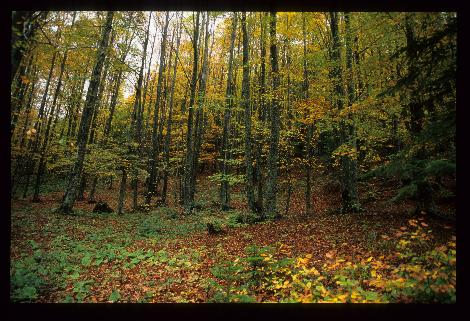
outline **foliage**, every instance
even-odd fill
[[[448,242],[446,246],[440,246],[430,249],[420,254],[416,251],[419,247],[428,244],[431,230],[422,228],[427,225],[424,221],[410,220],[409,225],[416,229],[413,231],[399,232],[400,238],[396,240],[397,254],[401,263],[396,267],[391,266],[378,258],[370,257],[366,259],[359,258],[355,261],[349,261],[330,253],[326,254],[327,262],[320,267],[311,264],[312,254],[291,258],[287,256],[288,247],[282,244],[275,252],[274,248],[250,246],[245,249],[246,256],[216,265],[211,271],[215,278],[212,284],[212,302],[248,302],[252,301],[285,302],[352,302],[369,303],[394,302],[451,303],[455,302],[455,279],[456,273],[455,242]]]
[[[227,219],[227,226],[232,227],[240,227],[249,224],[253,224],[257,222],[258,218],[254,213],[250,212],[229,211]]]

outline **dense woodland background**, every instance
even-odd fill
[[[38,12],[16,11],[12,13],[11,63],[11,95],[12,299],[45,302],[117,301],[174,302],[280,301],[295,302],[455,302],[455,155],[457,20],[456,13],[368,12]],[[165,295],[149,284],[147,292],[132,295],[124,291],[123,274],[139,279],[134,269],[140,262],[167,265],[174,250],[192,249],[204,258],[217,247],[228,253],[232,247],[240,250],[229,257],[198,261],[204,273],[195,271],[193,290],[180,289],[191,284],[184,273],[174,277],[187,285],[164,284]],[[114,275],[109,264],[128,260],[136,264],[117,270],[121,284],[110,287],[86,278],[86,271]],[[400,261],[387,261],[387,252],[397,244]],[[70,244],[66,258],[57,254],[65,236]],[[175,266],[188,269],[198,263],[179,258]],[[107,255],[99,244],[124,239],[123,246],[109,243]],[[341,258],[336,245],[342,243],[351,257]],[[323,274],[329,262],[342,272]],[[187,231],[174,232],[175,225],[190,226]],[[200,281],[206,272],[217,281]],[[381,242],[388,242],[384,248],[369,248]],[[323,249],[321,243],[335,243],[333,248]],[[185,246],[185,236],[196,242]],[[327,234],[326,240],[310,239]],[[147,242],[132,239],[138,234]],[[361,249],[351,250],[356,241]],[[327,238],[343,235],[333,242]],[[246,243],[233,245],[246,237]],[[293,245],[294,251],[282,252]]]

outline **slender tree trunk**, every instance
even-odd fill
[[[42,125],[44,119],[45,109],[50,83],[52,76],[54,68],[57,55],[57,51],[54,51],[48,77],[42,98],[38,114],[38,118],[35,124],[34,128],[36,132],[32,149],[29,160],[26,165],[26,169],[27,177],[23,195],[24,199],[25,198],[29,187],[30,177],[34,170],[36,164],[35,160],[33,156],[37,153],[40,145],[40,141]]]
[[[266,39],[266,13],[260,13],[261,34],[260,41],[260,56],[261,64],[260,68],[259,89],[260,87],[259,96],[258,121],[265,125],[267,120],[266,115],[265,92],[266,94]],[[262,163],[263,159],[262,152],[263,142],[263,138],[261,130],[257,130],[257,137],[256,160],[256,167],[257,195],[256,206],[260,214],[260,219],[265,220],[265,215],[263,200],[264,193],[263,186],[264,184]]]
[[[194,199],[191,198],[191,183],[193,172],[192,174],[194,151],[194,143],[191,139],[193,135],[193,122],[194,106],[196,91],[197,80],[198,64],[199,55],[198,51],[199,25],[200,12],[197,12],[194,28],[193,37],[193,66],[190,90],[190,97],[188,109],[189,109],[188,116],[186,142],[186,154],[184,168],[183,191],[183,202],[185,213],[188,214],[192,211],[193,203]]]
[[[342,158],[342,166],[343,188],[342,196],[343,200],[343,212],[355,212],[359,211],[359,203],[357,193],[357,162],[354,156],[346,156]],[[353,43],[350,24],[350,13],[345,13],[346,50],[347,86],[347,91],[348,105],[351,106],[355,98],[353,71],[353,53],[352,49]],[[341,128],[343,139],[342,144],[348,144],[348,147],[356,152],[356,143],[354,123],[354,119],[348,113],[348,119],[342,121]]]
[[[222,161],[221,170],[222,177],[220,193],[220,201],[222,210],[229,210],[230,195],[228,179],[227,177],[228,173],[229,147],[229,139],[230,127],[231,111],[234,97],[233,68],[234,47],[237,21],[237,13],[233,13],[229,53],[228,70],[226,97],[226,106],[225,108],[223,133],[222,137],[221,154]]]
[[[30,86],[30,80],[28,83],[28,76],[30,77],[31,70],[33,59],[33,55],[34,54],[30,53],[27,65],[21,65],[19,69],[19,74],[16,80],[14,89],[11,97],[12,109],[12,117],[10,131],[10,138],[14,137],[14,134],[19,115],[22,109],[23,103],[24,98],[27,91]]]
[[[243,12],[241,22],[242,22],[243,44],[243,68],[242,91],[242,104],[245,111],[244,115],[245,125],[245,153],[246,175],[246,188],[248,207],[252,212],[256,212],[254,192],[254,179],[252,158],[251,125],[250,89],[249,60],[249,50],[248,45],[249,41],[248,36],[246,22],[246,12]]]
[[[143,110],[142,93],[142,86],[145,63],[147,55],[147,50],[149,35],[149,31],[151,19],[151,12],[150,14],[143,49],[143,54],[141,60],[141,66],[137,83],[136,88],[135,100],[134,104],[135,124],[134,138],[135,148],[135,152],[137,156],[141,156],[141,151],[142,123],[142,114],[141,110]],[[138,207],[138,169],[134,163],[133,170],[132,180],[133,196],[133,203],[132,207],[135,212]]]
[[[32,74],[33,75],[32,86],[29,92],[28,100],[26,110],[26,117],[20,137],[20,141],[19,145],[20,155],[16,162],[15,166],[15,170],[11,180],[11,194],[14,195],[18,186],[18,176],[22,175],[25,169],[25,163],[28,164],[30,160],[27,156],[28,148],[22,148],[24,147],[27,129],[29,126],[31,114],[35,92],[37,80],[38,68],[35,67],[35,69]]]
[[[76,130],[80,111],[82,102],[82,99],[83,93],[85,89],[85,85],[87,77],[89,64],[90,64],[90,60],[88,60],[86,64],[85,70],[83,74],[82,75],[82,81],[80,84],[80,90],[77,96],[75,96],[74,101],[74,105],[72,105],[72,109],[73,117],[71,124],[71,128],[66,140],[66,145],[68,145],[69,140],[72,136],[75,139],[77,136]],[[65,150],[65,154],[68,155],[70,154],[70,150],[71,149],[67,148]]]
[[[162,91],[163,73],[165,68],[165,64],[166,42],[169,18],[169,12],[167,11],[165,20],[165,24],[163,32],[161,47],[160,60],[159,70],[157,84],[157,90],[153,124],[152,133],[152,147],[151,154],[149,160],[149,174],[145,204],[149,205],[152,197],[155,192],[156,186],[156,172],[157,158],[159,153],[158,134],[158,118],[159,114],[160,106],[163,102],[162,95]]]
[[[311,190],[312,161],[313,153],[312,142],[314,127],[313,129],[313,124],[308,124],[307,126],[306,147],[307,151],[306,172],[306,215],[310,217],[313,213],[311,199],[312,199]],[[303,91],[304,99],[307,100],[308,98],[308,86],[307,57],[307,49],[306,40],[307,36],[306,29],[306,20],[305,13],[302,13],[302,20],[303,42]]]
[[[120,185],[120,189],[119,196],[118,205],[117,214],[121,214],[123,213],[124,205],[125,198],[126,186],[127,173],[125,169],[122,169],[122,176]]]
[[[53,100],[51,108],[50,116],[48,119],[45,131],[44,138],[40,155],[38,170],[36,177],[35,188],[34,186],[33,202],[39,202],[39,191],[42,177],[45,169],[46,163],[45,158],[47,153],[47,149],[49,142],[49,134],[51,130],[51,124],[53,119],[58,97],[60,93],[62,84],[62,78],[64,73],[66,60],[67,60],[67,49],[64,54],[60,68],[60,72],[56,88],[54,93]],[[52,133],[54,132],[52,129]]]
[[[410,122],[408,126],[411,135],[416,138],[421,134],[423,128],[424,114],[423,104],[421,102],[421,93],[419,90],[419,79],[415,79],[409,86],[409,98],[408,109],[410,113]],[[418,41],[415,29],[416,28],[415,15],[414,13],[407,13],[405,19],[405,31],[407,51],[406,49],[408,68],[408,74],[413,75],[419,72],[417,69],[418,64],[417,61],[419,57],[418,54],[417,43]],[[432,186],[424,177],[420,177],[421,175],[415,173],[414,178],[416,182],[417,189],[416,193],[417,203],[415,214],[419,214],[423,212],[430,215],[438,215],[438,210],[435,205]],[[416,153],[416,157],[418,161],[425,159],[425,152],[424,147],[422,144]]]
[[[278,169],[279,147],[280,125],[280,117],[279,102],[277,97],[280,84],[280,80],[278,64],[278,58],[276,34],[276,12],[270,12],[270,49],[271,67],[274,97],[272,99],[270,116],[271,124],[270,128],[271,132],[270,141],[270,146],[268,160],[268,174],[266,186],[266,212],[265,216],[275,218],[279,218],[280,214],[277,210],[277,183]]]
[[[210,38],[208,27],[209,29],[209,14],[207,11],[206,15],[205,26],[204,49],[202,61],[202,67],[200,80],[199,85],[198,106],[196,116],[196,121],[195,123],[196,127],[193,133],[194,135],[193,139],[194,143],[194,151],[193,162],[191,172],[192,172],[191,183],[191,198],[194,199],[196,185],[196,181],[198,170],[198,163],[201,145],[202,143],[202,138],[204,122],[204,118],[203,107],[206,88],[208,69],[208,58],[209,36]]]
[[[87,98],[84,107],[80,124],[79,134],[77,138],[77,143],[78,149],[77,158],[73,167],[70,173],[66,190],[61,204],[59,208],[59,212],[67,213],[71,212],[77,196],[77,190],[79,186],[79,181],[82,173],[91,119],[96,102],[101,75],[102,70],[107,50],[109,37],[112,27],[112,23],[114,12],[108,11],[105,25],[103,29],[103,34],[99,44],[96,61],[88,89],[87,94]]]
[[[174,97],[175,86],[176,82],[177,68],[177,64],[179,52],[180,43],[182,28],[182,15],[179,22],[177,41],[175,53],[175,59],[173,69],[173,71],[170,100],[169,107],[169,111],[167,120],[167,124],[165,142],[164,152],[165,156],[165,168],[163,185],[162,192],[162,203],[166,205],[167,203],[168,176],[169,164],[170,146],[172,125],[172,121]]]

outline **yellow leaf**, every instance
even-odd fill
[[[26,76],[22,75],[20,77],[22,82],[24,83],[22,84],[26,84],[30,83],[30,81]]]
[[[367,262],[371,262],[371,261],[373,258],[374,257],[369,257],[367,260]]]
[[[343,295],[338,295],[338,299],[342,301],[343,302],[344,302],[348,295],[349,294],[341,294]]]
[[[376,276],[376,270],[371,270],[371,276],[375,278]]]

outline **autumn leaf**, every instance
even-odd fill
[[[28,76],[22,75],[20,76],[22,83],[26,85],[30,83],[30,80],[26,77]]]

